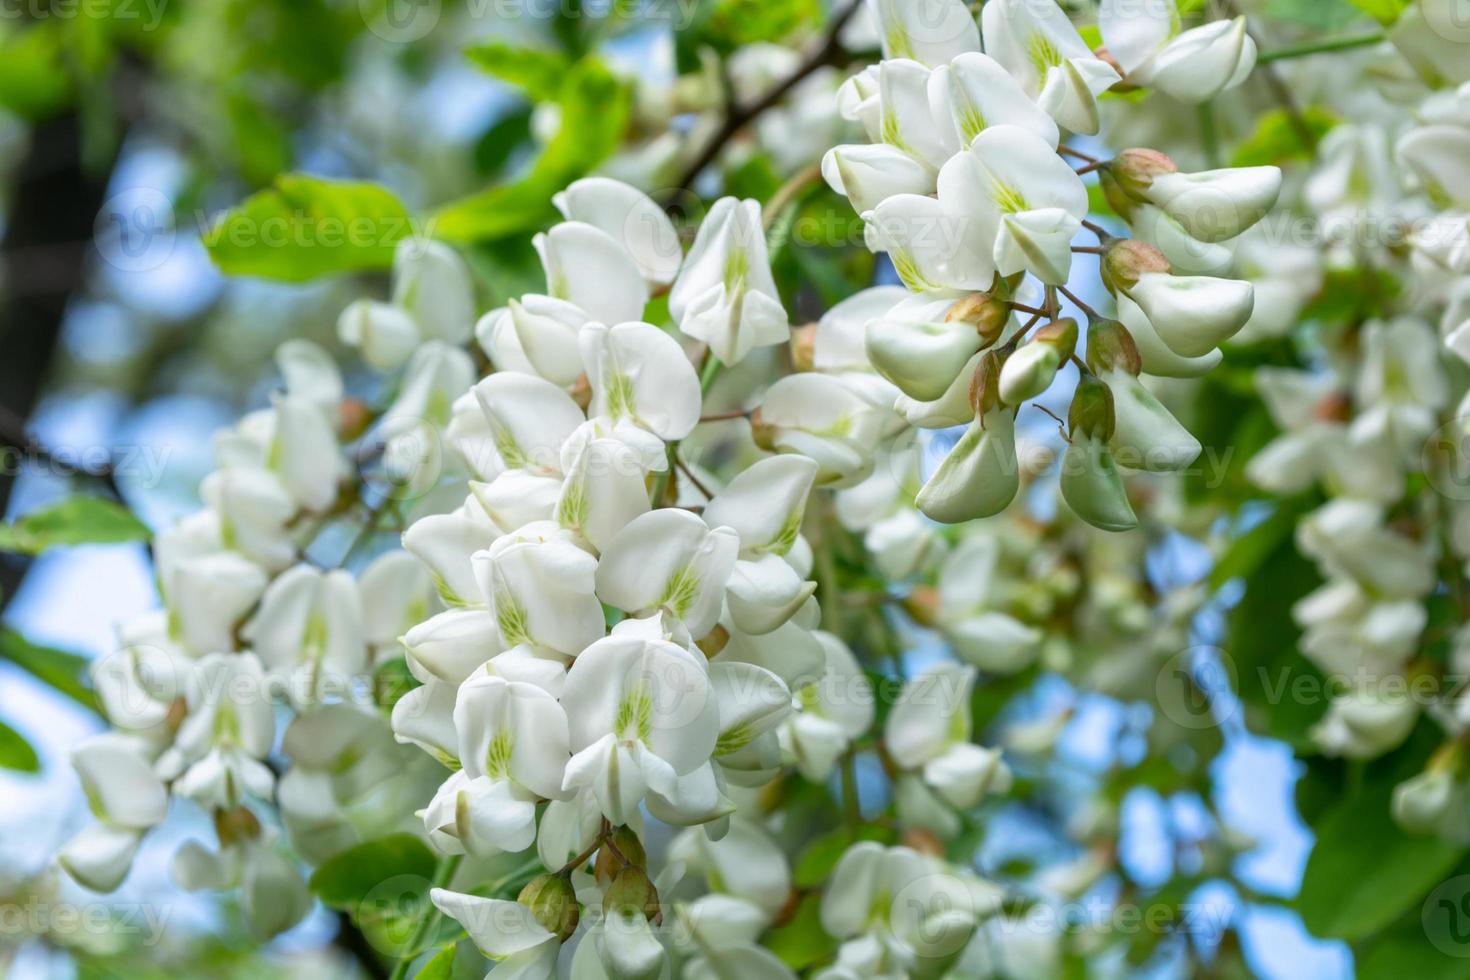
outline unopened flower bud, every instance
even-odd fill
[[[1084,376],[1078,385],[1069,410],[1069,425],[1074,436],[1080,433],[1104,441],[1111,439],[1115,426],[1115,408],[1112,393],[1106,384],[1094,377]]]
[[[758,447],[769,452],[778,452],[775,442],[777,431],[776,427],[765,423],[762,419],[762,413],[758,407],[750,415],[751,432],[753,440]]]
[[[569,393],[578,406],[585,412],[590,405],[593,397],[593,391],[588,374],[584,373],[577,377],[573,383]]]
[[[351,442],[361,436],[371,422],[371,410],[361,399],[346,397],[339,403],[339,413],[338,430],[343,442]]]
[[[623,826],[614,830],[599,850],[594,867],[595,878],[605,887],[616,878],[617,874],[625,867],[635,867],[646,871],[647,859],[643,846],[636,833],[630,828]]]
[[[1003,332],[1010,315],[1009,306],[988,292],[977,292],[958,300],[949,310],[945,317],[946,322],[968,324],[974,327],[983,345],[987,347],[995,343]]]
[[[657,890],[643,869],[627,865],[615,876],[604,897],[604,912],[610,915],[619,913],[629,915],[640,912],[648,919],[653,919],[660,912],[660,902]]]
[[[1078,326],[1075,320],[1067,318],[1044,325],[1029,341],[1007,358],[999,376],[999,396],[1005,404],[1015,406],[1040,395],[1050,386],[1059,368],[1074,353],[1078,336]]]
[[[903,608],[919,625],[932,627],[937,624],[941,606],[941,599],[938,589],[931,586],[915,586],[903,601]]]
[[[1155,149],[1135,148],[1122,151],[1102,168],[1107,180],[1116,185],[1119,190],[1135,202],[1141,203],[1147,200],[1146,194],[1155,179],[1160,176],[1178,172],[1178,167],[1170,157]]]
[[[520,904],[530,909],[537,922],[564,943],[575,933],[580,917],[580,906],[569,878],[556,874],[543,874],[533,879],[524,886],[517,899]]]
[[[712,659],[725,649],[731,639],[729,631],[722,625],[717,624],[710,633],[696,641],[696,646],[708,659]]]
[[[997,351],[989,351],[980,360],[971,378],[970,391],[970,405],[978,417],[998,406],[1000,402],[1000,377],[1002,368],[1006,358]]]
[[[800,372],[810,371],[814,369],[814,358],[817,328],[817,324],[811,323],[802,326],[793,328],[791,333],[790,350],[793,370]]]
[[[256,839],[260,836],[261,826],[258,819],[248,808],[243,806],[228,810],[217,810],[214,815],[216,834],[222,847],[228,847],[242,842]]]
[[[1430,770],[1419,774],[1395,787],[1391,807],[1393,817],[1400,826],[1413,833],[1433,833],[1440,826],[1454,801],[1455,783],[1452,772]]]
[[[1141,358],[1132,336],[1122,324],[1113,320],[1099,320],[1091,323],[1088,328],[1087,362],[1090,369],[1099,374],[1112,370],[1120,370],[1136,376],[1141,372]]]
[[[1126,293],[1134,287],[1142,276],[1151,273],[1171,274],[1173,268],[1160,250],[1136,239],[1118,239],[1107,245],[1101,263],[1102,276],[1110,291]]]

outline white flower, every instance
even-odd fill
[[[1250,318],[1254,305],[1254,290],[1251,283],[1239,280],[1200,276],[1179,276],[1158,272],[1145,272],[1132,285],[1120,291],[1136,304],[1158,336],[1169,349],[1182,357],[1195,358],[1209,355],[1221,343],[1235,335]]]
[[[677,232],[667,214],[647,195],[629,185],[602,177],[592,177],[573,182],[563,192],[553,196],[553,203],[568,221],[586,223],[601,230],[618,242],[633,259],[651,286],[669,285],[677,275],[683,256],[682,248]]]
[[[1180,16],[1173,0],[1104,0],[1098,19],[1107,49],[1123,68],[1130,83],[1153,87],[1183,102],[1200,103],[1244,82],[1254,67],[1257,54],[1256,45],[1247,32],[1245,17],[1216,21],[1180,33]]]
[[[517,902],[484,898],[435,888],[430,891],[430,898],[439,910],[462,925],[477,948],[496,964],[491,973],[518,980],[549,980],[556,976],[556,963],[561,944],[557,936],[538,922],[531,909]]]
[[[938,200],[908,194],[888,199],[874,211],[869,222],[869,247],[889,253],[906,284],[916,291],[945,289],[979,291],[991,289],[994,278],[1028,270],[1049,283],[1065,283],[1071,267],[1071,242],[1088,207],[1086,190],[1079,177],[1040,136],[1018,126],[998,125],[984,129],[965,152],[958,153],[945,163],[938,176]]]
[[[1418,717],[1419,709],[1415,701],[1402,690],[1382,689],[1370,682],[1332,697],[1326,716],[1309,731],[1310,736],[1326,755],[1358,759],[1373,759],[1400,745],[1408,735]]]
[[[478,506],[472,508],[467,505],[450,514],[425,516],[410,526],[403,535],[403,547],[427,568],[439,596],[447,606],[460,607],[483,604],[471,562],[472,555],[489,547],[502,534]]]
[[[596,568],[596,595],[600,600],[637,618],[660,612],[681,623],[695,640],[703,637],[712,629],[720,614],[724,593],[740,548],[740,537],[730,527],[711,528],[696,515],[677,509],[659,509],[636,518],[619,531],[605,549]]]
[[[1282,177],[1280,168],[1264,166],[1223,169],[1190,173],[1175,172],[1157,175],[1152,178],[1142,196],[1176,221],[1190,237],[1202,242],[1217,243],[1233,239],[1258,222],[1275,203],[1280,192]]]
[[[390,371],[406,361],[421,341],[418,325],[407,311],[390,303],[361,299],[354,302],[344,309],[337,322],[337,334],[342,343],[357,348],[366,362],[380,371]]]
[[[468,266],[455,250],[445,244],[428,239],[404,239],[396,248],[393,269],[392,304],[407,313],[417,325],[423,340],[439,339],[453,345],[462,344],[468,339],[475,319],[474,290]]]
[[[375,559],[363,572],[358,583],[362,599],[363,635],[375,659],[386,652],[397,650],[399,637],[413,625],[427,618],[433,608],[434,592],[431,576],[427,568],[408,551],[388,551]]]
[[[1051,0],[993,0],[982,9],[982,29],[985,52],[1000,63],[1063,129],[1093,135],[1100,127],[1097,96],[1120,80],[1114,68],[1095,57],[1061,9]]]
[[[828,151],[823,160],[822,169],[824,179],[835,192],[847,197],[860,215],[865,215],[890,197],[902,194],[925,195],[934,192],[936,175],[934,171],[898,148],[887,144],[838,146]]]
[[[488,422],[496,449],[507,470],[523,469],[534,475],[559,475],[562,446],[577,428],[585,422],[585,415],[568,394],[550,382],[535,376],[510,372],[495,373],[475,385],[475,395]]]
[[[701,408],[700,383],[693,366],[680,346],[669,334],[647,323],[633,322],[610,327],[590,323],[580,334],[581,353],[593,394],[589,415],[615,425],[628,420],[669,442],[687,437],[699,420]]]
[[[955,57],[949,65],[937,66],[928,83],[928,95],[935,122],[945,130],[946,145],[954,153],[969,147],[980,133],[991,126],[1012,125],[1031,131],[1055,149],[1060,138],[1056,122],[1029,97],[1010,73],[992,57],[976,52],[968,52]]]
[[[589,787],[596,796],[605,817],[617,826],[625,823],[649,789],[665,797],[676,794],[676,779],[708,763],[718,736],[718,710],[704,665],[687,650],[671,642],[614,634],[585,649],[572,665],[561,700],[568,720],[573,756],[567,766],[563,787],[568,790]]]
[[[90,808],[98,821],[67,844],[58,855],[58,862],[71,877],[91,891],[113,892],[127,875],[144,832],[163,821],[167,813],[168,792],[150,764],[144,743],[117,733],[107,733],[89,738],[74,749],[71,758]]]
[[[913,59],[931,67],[944,65],[960,54],[980,51],[980,36],[974,17],[963,0],[868,0],[868,5],[878,22],[885,59]]]
[[[158,774],[172,781],[173,792],[205,807],[231,809],[240,806],[246,795],[268,799],[275,781],[271,770],[262,763],[273,746],[275,728],[274,713],[266,677],[255,654],[214,653],[202,659],[187,696],[188,713],[179,728],[175,744],[157,761]]]
[[[594,578],[599,575],[597,559],[565,538],[565,533],[554,525],[532,524],[496,540],[486,551],[476,554],[473,561],[483,598],[495,620],[505,649],[527,643],[573,657],[605,632],[604,614],[594,590]]]
[[[817,484],[825,486],[849,486],[861,481],[871,472],[874,448],[882,432],[884,418],[876,408],[836,377],[811,372],[784,376],[767,390],[757,415],[752,419],[758,441],[777,452],[802,454],[818,463]]]
[[[221,538],[247,558],[274,572],[289,566],[297,554],[297,546],[289,525],[299,511],[299,506],[277,477],[265,470],[253,467],[232,467],[211,472],[201,483],[200,496],[204,503],[219,516]]]
[[[548,294],[553,298],[568,301],[583,311],[595,322],[620,323],[640,320],[648,300],[648,288],[639,265],[617,240],[599,227],[579,221],[567,221],[532,239],[545,270]]]
[[[411,628],[402,638],[410,670],[421,679],[436,679],[454,684],[460,683],[487,661],[505,650],[495,617],[483,609],[452,609],[438,614]]]
[[[350,681],[366,667],[366,649],[363,631],[363,609],[357,582],[349,572],[338,570],[325,573],[310,565],[298,565],[276,578],[266,590],[257,613],[244,628],[242,636],[272,673],[288,678],[290,695],[294,703],[305,708],[325,695],[343,696]]]
[[[670,312],[683,334],[708,344],[714,356],[727,365],[743,360],[754,348],[787,342],[791,330],[771,273],[758,202],[725,197],[714,204],[703,221],[682,270],[669,295]],[[603,322],[621,322],[640,318],[632,316]]]
[[[1438,425],[1438,413],[1448,404],[1450,396],[1435,331],[1416,316],[1369,322],[1363,329],[1361,365],[1355,395],[1362,410],[1353,424],[1354,434],[1365,440],[1379,434],[1398,447],[1405,459],[1418,460],[1426,439]]]
[[[875,704],[871,685],[849,648],[835,634],[815,632],[825,656],[825,668],[820,676],[793,691],[801,709],[792,715],[781,730],[783,744],[794,757],[802,774],[811,782],[822,782],[829,776],[837,761],[854,740],[865,734],[874,720]]]
[[[937,665],[909,680],[892,708],[885,727],[885,743],[894,762],[905,770],[921,770],[924,780],[956,809],[973,807],[989,792],[1004,792],[1010,785],[1010,772],[1000,758],[999,750],[985,749],[970,742],[970,695],[976,676],[975,668],[950,663]]]
[[[407,365],[395,400],[384,412],[381,424],[386,441],[384,460],[388,472],[402,482],[431,486],[443,469],[440,434],[450,424],[454,400],[467,390],[477,377],[473,362],[465,351],[440,341],[430,341],[419,347]]]
[[[563,388],[573,385],[584,370],[578,340],[581,329],[592,320],[587,313],[571,302],[542,295],[524,295],[519,300],[509,299],[506,307],[488,312],[476,325],[476,337],[481,347],[499,370],[535,374]]]

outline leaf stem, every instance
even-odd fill
[[[1377,44],[1387,39],[1386,33],[1380,31],[1363,34],[1328,38],[1261,52],[1257,60],[1259,64],[1310,56],[1322,53],[1352,49]]]
[[[407,977],[409,968],[414,960],[423,952],[422,948],[439,921],[440,913],[426,892],[427,908],[420,913],[420,917],[402,955],[390,975],[389,980],[402,980]],[[430,889],[446,887],[450,882],[462,859],[462,855],[448,855],[439,860]]]

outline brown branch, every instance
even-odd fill
[[[699,174],[715,161],[728,142],[750,123],[766,111],[776,105],[798,85],[821,68],[838,63],[844,54],[839,35],[862,6],[862,0],[853,0],[830,24],[823,44],[791,75],[754,102],[747,105],[732,104],[721,128],[684,172],[675,185],[675,190],[684,190],[692,187]],[[672,209],[677,199],[675,195],[666,206]]]

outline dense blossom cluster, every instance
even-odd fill
[[[868,23],[884,57],[845,80],[830,66],[808,75],[759,127],[785,173],[844,195],[895,274],[792,330],[760,201],[722,197],[685,234],[642,187],[686,145],[658,135],[554,197],[562,219],[534,239],[546,286],[480,316],[470,267],[451,246],[417,238],[399,245],[388,299],[354,301],[336,323],[339,340],[397,383],[377,411],[349,397],[327,351],[297,339],[278,349],[280,392],[219,437],[200,511],[159,535],[154,549],[163,608],[120,629],[120,653],[97,666],[95,684],[113,730],[79,745],[73,758],[96,821],[60,851],[59,864],[87,889],[115,890],[176,796],[209,813],[218,841],[183,845],[172,873],[186,889],[238,889],[251,930],[267,939],[301,922],[313,904],[304,872],[363,841],[406,831],[430,843],[445,871],[428,897],[509,978],[796,977],[763,938],[808,911],[834,950],[808,973],[820,980],[1011,975],[1017,957],[1059,975],[1060,928],[1020,937],[997,927],[1007,890],[981,877],[961,846],[982,804],[1026,779],[1076,705],[980,745],[984,687],[1040,668],[1125,701],[1151,698],[1165,661],[1189,646],[1209,589],[1195,580],[1161,583],[1145,569],[1158,526],[1189,527],[1214,546],[1221,527],[1183,500],[1178,477],[1200,459],[1201,443],[1167,406],[1169,386],[1222,368],[1222,347],[1277,344],[1335,271],[1391,271],[1413,284],[1319,345],[1314,364],[1256,367],[1251,379],[1277,430],[1243,472],[1262,493],[1309,502],[1295,541],[1326,581],[1294,606],[1306,658],[1337,682],[1310,737],[1324,754],[1369,760],[1404,742],[1426,706],[1387,687],[1429,671],[1419,654],[1444,563],[1470,562],[1470,508],[1452,494],[1428,499],[1454,473],[1467,412],[1445,352],[1470,364],[1470,87],[1431,96],[1408,121],[1368,117],[1334,128],[1289,204],[1342,232],[1311,247],[1282,246],[1266,220],[1284,184],[1275,165],[1186,171],[1158,149],[1134,148],[1100,160],[1066,141],[1101,132],[1113,89],[1146,87],[1197,104],[1242,84],[1257,62],[1243,17],[1183,29],[1174,3],[1102,2],[1096,50],[1052,0],[989,0],[976,17],[962,0],[872,0]],[[1404,825],[1465,839],[1467,701],[1446,695],[1427,707],[1450,737],[1427,771],[1398,787],[1394,813]],[[795,785],[840,785],[848,833],[803,886],[781,806]],[[1067,814],[1088,852],[1036,889],[1044,902],[1074,897],[1096,882],[1119,837],[1114,820],[1078,804]],[[399,516],[402,545],[358,567],[356,545],[327,565],[312,553],[324,527]],[[740,101],[791,71],[792,50],[744,49],[727,62]],[[1059,452],[1035,439],[1019,416],[1075,374]],[[859,833],[858,756],[884,793],[884,816]],[[709,412],[714,384],[743,371],[750,411]],[[661,129],[692,93],[645,91],[639,109]],[[691,451],[715,422],[738,422],[740,438],[706,461]],[[1409,248],[1364,244],[1362,227],[1412,220]],[[535,869],[497,891],[485,869],[517,854]],[[1399,45],[1421,65],[1445,60],[1409,23]],[[1470,670],[1470,636],[1451,638],[1453,666]],[[907,658],[899,650],[933,640],[946,655]],[[400,663],[407,690],[382,689]],[[1045,516],[1012,503],[1034,492]],[[1114,230],[1086,219],[1105,205]]]

